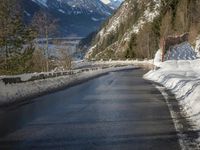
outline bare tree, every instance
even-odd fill
[[[71,69],[72,65],[72,59],[70,55],[68,53],[66,49],[62,48],[60,50],[61,57],[60,55],[60,61],[62,66],[65,70],[70,69]]]
[[[33,19],[32,24],[38,32],[38,37],[40,38],[44,38],[45,44],[44,55],[45,55],[47,60],[46,61],[46,70],[48,73],[49,69],[49,59],[48,61],[49,57],[49,37],[53,35],[55,33],[57,25],[56,27],[56,24],[57,20],[51,18],[54,18],[47,13],[42,11],[40,11],[34,15]]]
[[[36,48],[33,54],[33,56],[31,60],[32,70],[35,72],[39,72],[47,70],[45,68],[45,66],[46,60],[44,54],[43,54],[41,49],[37,48]]]

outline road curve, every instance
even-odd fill
[[[132,150],[179,150],[180,148],[176,132],[167,106],[164,99],[157,89],[149,82],[142,78],[145,71],[138,69],[126,71],[113,72],[70,88],[44,96],[33,99],[30,103],[8,107],[0,110],[0,149],[5,150],[29,150],[33,149],[40,150],[57,150]]]

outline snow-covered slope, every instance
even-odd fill
[[[24,8],[24,14],[26,22],[30,22],[35,13],[41,10],[45,11],[49,13],[54,17],[52,18],[58,19],[60,28],[60,33],[65,35],[62,36],[70,36],[68,35],[72,34],[75,36],[85,36],[91,32],[95,31],[106,18],[111,15],[113,11],[110,7],[103,3],[99,0],[22,0],[22,8]]]

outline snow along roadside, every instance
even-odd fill
[[[174,60],[168,61],[161,63],[161,68],[157,70],[152,70],[146,74],[145,73],[144,78],[159,83],[168,89],[170,89],[175,96],[183,110],[185,112],[192,122],[194,122],[197,128],[200,129],[200,77],[200,71],[199,73],[200,67],[200,59],[195,59],[197,60]]]
[[[181,109],[182,114],[186,115],[187,119],[190,123],[192,125],[192,129],[189,130],[194,131],[194,132],[199,131],[200,127],[200,70],[200,59],[195,59],[197,60],[172,60],[161,63],[160,64],[160,68],[156,70],[152,70],[148,72],[148,73],[144,75],[144,78],[158,83],[162,85],[168,89],[174,94]],[[192,139],[197,143],[194,145],[199,146],[200,144],[200,138],[196,138],[198,139]]]
[[[38,80],[27,82],[20,83],[14,84],[4,84],[1,80],[0,83],[0,105],[8,104],[11,103],[22,100],[23,99],[29,97],[38,95],[43,93],[52,91],[57,89],[62,88],[79,83],[94,77],[113,71],[118,71],[126,69],[133,69],[137,67],[131,66],[124,66],[122,67],[113,67],[102,69],[92,70],[85,72],[75,74],[71,75],[62,76],[53,78],[50,78],[42,80]]]
[[[175,111],[173,107],[175,106],[173,106],[174,104],[168,99],[170,99],[168,93],[166,92],[166,88],[161,86],[155,85],[154,85],[160,92],[163,96],[167,105],[172,119],[174,124],[175,129],[177,133],[179,143],[181,150],[185,150],[196,149],[198,147],[197,144],[198,143],[195,138],[191,140],[188,135],[184,133],[184,125],[181,123],[180,118],[182,118],[182,116],[180,116],[180,112]]]

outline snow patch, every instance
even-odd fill
[[[100,21],[100,20],[94,17],[91,18],[92,20],[98,22],[96,21]]]
[[[64,10],[60,9],[58,9],[58,11],[64,14],[66,13]]]

